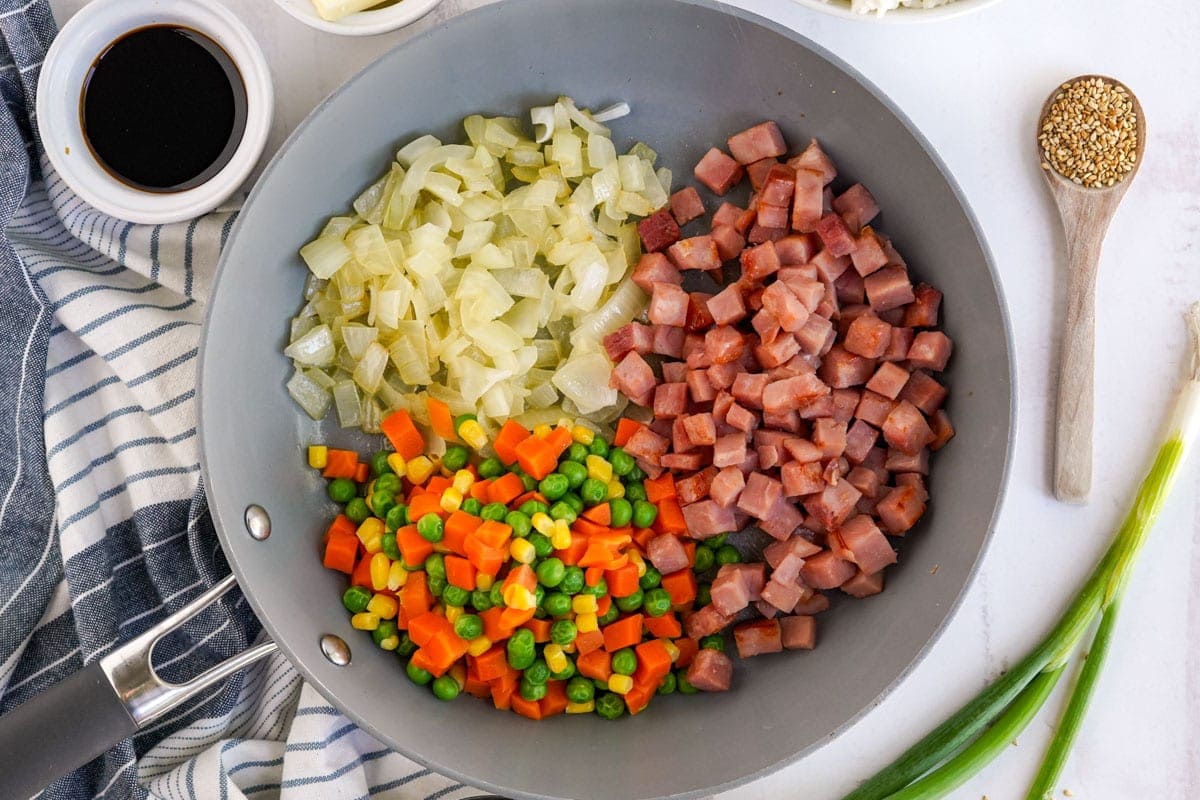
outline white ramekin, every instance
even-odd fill
[[[439,4],[442,0],[402,0],[391,5],[354,13],[336,21],[325,20],[317,12],[311,0],[275,0],[276,4],[294,18],[313,28],[338,35],[353,36],[374,35],[393,31],[411,23],[422,17]]]
[[[274,97],[269,68],[263,53],[245,25],[230,11],[213,0],[92,0],[68,21],[52,44],[41,68],[36,101],[37,125],[46,154],[57,173],[78,196],[102,212],[135,223],[167,223],[193,218],[216,208],[244,183],[263,152],[273,117]],[[96,161],[85,141],[80,116],[80,98],[86,77],[97,56],[112,42],[132,30],[152,24],[176,24],[202,32],[223,47],[240,71],[246,92],[247,121],[241,141],[229,162],[213,177],[198,187],[177,192],[157,193],[135,189],[114,178]]]

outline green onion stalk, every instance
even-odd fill
[[[1095,630],[1089,651],[1041,766],[1027,794],[1027,800],[1046,800],[1053,790],[1083,720],[1111,642],[1119,607],[1132,567],[1178,477],[1179,469],[1200,433],[1200,302],[1186,313],[1192,359],[1159,450],[1108,550],[1055,627],[1025,658],[887,766],[845,796],[842,800],[929,800],[945,796],[986,766],[1024,729],[1042,707],[1087,633]]]

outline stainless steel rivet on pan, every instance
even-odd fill
[[[245,526],[252,538],[261,541],[266,540],[271,532],[271,524],[269,516],[263,508],[256,504],[251,504],[245,509],[244,518]]]
[[[323,655],[332,663],[337,666],[347,666],[351,660],[351,652],[345,641],[339,636],[332,634],[326,634],[321,637],[320,645]]]

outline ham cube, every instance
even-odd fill
[[[770,513],[775,504],[783,495],[783,486],[779,481],[757,472],[753,472],[747,477],[746,485],[737,503],[737,508],[752,517],[759,519],[765,519]]]
[[[620,361],[628,353],[632,351],[643,355],[651,352],[653,343],[653,331],[651,327],[635,322],[631,322],[603,338],[603,345],[610,360],[615,363]]]
[[[727,154],[717,148],[711,148],[694,167],[694,177],[717,195],[724,195],[741,180],[744,171],[742,166]]]
[[[709,489],[709,497],[720,506],[729,508],[735,505],[745,485],[745,478],[738,466],[731,466],[721,469],[713,479]]]
[[[736,377],[732,385],[731,391],[735,399],[742,405],[748,408],[761,409],[763,404],[763,392],[770,379],[767,375],[760,373],[741,372]]]
[[[610,386],[618,390],[632,401],[640,405],[649,405],[653,391],[657,382],[652,369],[646,361],[636,352],[628,352],[614,369],[610,377]]]
[[[804,562],[804,557],[788,550],[778,561],[777,565],[773,567],[772,580],[787,585],[795,585],[800,575],[800,571]],[[786,547],[788,542],[775,542],[771,546],[781,545]],[[818,552],[819,548],[808,542],[813,552]]]
[[[697,639],[720,632],[732,622],[732,616],[723,615],[714,605],[710,603],[685,616],[683,621],[685,630],[689,638]]]
[[[648,252],[658,252],[663,250],[680,239],[681,233],[678,225],[667,208],[662,208],[637,223],[637,229],[643,245],[643,249]]]
[[[771,382],[763,388],[763,406],[766,411],[781,413],[791,410],[804,403],[829,392],[829,387],[814,374],[806,374]]]
[[[922,331],[916,334],[907,355],[907,359],[913,368],[940,371],[944,370],[952,352],[952,342],[945,334],[939,331]]]
[[[686,378],[688,370],[686,363],[682,362],[664,361],[661,366],[662,370],[663,380],[667,382],[686,382]]]
[[[756,193],[760,193],[763,188],[772,167],[779,165],[779,161],[776,157],[762,159],[746,165],[746,175],[750,182],[752,190]]]
[[[766,518],[759,521],[758,527],[764,532],[778,540],[786,540],[793,536],[803,521],[803,516],[794,504],[785,498],[781,498],[776,503]]]
[[[855,270],[847,269],[834,281],[835,293],[838,301],[842,306],[863,303],[866,298],[866,294],[864,280]]]
[[[694,403],[703,403],[712,401],[716,395],[716,390],[712,385],[704,369],[692,369],[688,372],[686,381],[688,385],[689,392]]]
[[[739,624],[734,630],[734,637],[739,657],[746,658],[762,654],[779,652],[783,651],[780,623],[772,618]]]
[[[798,603],[794,610],[794,614],[799,615],[814,615],[828,609],[829,605],[828,597],[820,592],[814,592],[809,598]]]
[[[862,393],[862,397],[855,412],[856,417],[878,428],[882,428],[887,418],[897,404],[893,401],[868,389]]]
[[[721,224],[713,225],[710,235],[716,246],[719,258],[724,262],[737,258],[744,250],[746,242],[742,234],[732,226]]]
[[[823,450],[811,441],[798,437],[790,437],[784,441],[785,448],[794,460],[803,464],[821,461],[823,456]]]
[[[671,213],[679,226],[683,225],[704,215],[705,211],[702,199],[694,187],[688,186],[672,194],[669,199],[669,205]]]
[[[765,547],[763,553],[765,559],[772,569],[779,570],[788,556],[793,555],[801,560],[819,552],[821,548],[801,536],[796,536],[783,541],[773,542]]]
[[[741,333],[734,327],[727,325],[719,325],[708,330],[705,336],[705,350],[710,360],[716,365],[727,365],[732,364],[740,358],[745,347],[745,341]],[[733,376],[726,385],[732,384]]]
[[[809,462],[790,461],[781,466],[781,476],[785,494],[789,497],[799,497],[811,495],[824,489],[825,482],[822,476],[823,470],[821,463],[817,461]]]
[[[807,169],[799,169],[794,172],[793,184],[794,188],[791,221],[791,229],[801,233],[815,232],[824,210],[823,193],[824,185],[822,173]]]
[[[810,234],[791,234],[775,242],[776,251],[782,264],[787,265],[807,265],[818,252],[819,246],[816,237]]]
[[[893,327],[870,312],[860,315],[851,322],[846,332],[843,345],[847,351],[866,358],[877,359],[883,355],[890,341],[890,332]]]
[[[655,432],[648,427],[642,426],[633,433],[624,446],[625,452],[650,464],[659,464],[669,448],[670,440],[666,437]]]
[[[652,337],[651,352],[673,358],[681,358],[686,334],[684,329],[668,325],[653,325],[652,330]]]
[[[858,230],[872,221],[879,214],[879,208],[872,194],[860,183],[856,183],[832,200],[833,210],[842,215],[849,227],[854,230]]]
[[[940,306],[942,299],[942,293],[934,287],[922,283],[917,285],[913,290],[914,300],[904,308],[904,314],[903,325],[907,327],[932,327],[937,325]]]
[[[631,276],[634,283],[648,293],[653,292],[653,284],[657,282],[678,284],[682,284],[682,277],[679,271],[662,252],[647,252],[641,256]]]
[[[713,465],[719,468],[739,465],[747,459],[746,439],[744,433],[738,431],[724,436],[719,436],[714,446]]]
[[[913,329],[906,327],[892,327],[889,344],[883,356],[883,360],[891,362],[902,361],[906,359],[908,350],[911,345],[914,335]]]
[[[884,581],[884,574],[882,570],[872,575],[860,570],[839,587],[845,593],[859,599],[878,594],[883,591]]]
[[[909,372],[894,363],[884,361],[866,385],[867,389],[890,399],[895,400],[909,379]]]
[[[832,393],[833,409],[832,416],[835,420],[849,425],[854,416],[854,412],[861,398],[861,391],[850,388],[834,389]]]
[[[730,688],[733,674],[733,665],[731,659],[721,651],[705,648],[696,653],[688,667],[686,675],[688,682],[698,689],[708,692],[726,691]]]
[[[793,615],[784,617],[779,620],[781,628],[781,640],[784,648],[789,650],[800,649],[812,650],[815,646],[816,622],[815,617],[804,615]]]
[[[677,500],[682,504],[694,503],[707,497],[711,483],[717,472],[715,468],[710,466],[685,478],[680,479],[676,481]]]
[[[834,213],[827,213],[819,219],[816,225],[816,232],[825,247],[834,257],[848,256],[855,250],[857,243],[855,236],[849,229],[842,217]]]
[[[842,275],[848,271],[853,263],[849,256],[835,257],[827,249],[821,249],[812,258],[810,263],[817,269],[820,277],[824,280],[832,283],[838,280]]]
[[[812,431],[812,443],[822,451],[822,459],[837,458],[841,456],[845,449],[847,441],[847,427],[845,423],[829,418],[819,418],[814,421]]]
[[[935,379],[924,372],[918,370],[911,373],[907,382],[897,397],[901,400],[905,400],[911,403],[927,415],[931,415],[941,407],[947,395],[947,390]]]
[[[750,589],[738,571],[728,569],[729,565],[724,565],[719,571],[711,586],[712,605],[724,616],[733,616],[749,605],[752,600]]]
[[[865,383],[873,374],[875,367],[875,360],[849,352],[842,344],[835,344],[825,357],[818,372],[821,379],[832,388],[847,388]]]
[[[774,242],[765,242],[757,246],[748,248],[741,253],[740,261],[742,269],[742,280],[754,283],[760,282],[770,275],[775,273],[779,270],[781,263]]]
[[[807,496],[803,502],[805,509],[817,519],[827,529],[834,529],[843,523],[854,510],[855,505],[862,495],[855,487],[846,481],[839,481],[836,486],[827,485],[821,492]]]
[[[675,284],[659,282],[653,285],[653,289],[648,309],[648,317],[651,323],[658,325],[668,325],[682,328],[686,324],[689,300],[688,295],[681,287]]]
[[[921,475],[927,475],[929,467],[929,451],[926,447],[915,453],[907,453],[895,448],[887,450],[883,468],[888,471],[895,472],[917,473]]]
[[[825,349],[831,338],[834,334],[833,325],[830,320],[817,314],[811,314],[799,331],[795,331],[795,337],[802,351],[811,355],[820,355]]]
[[[725,201],[713,215],[712,222],[714,227],[724,225],[732,227],[740,234],[744,236],[752,226],[755,216],[754,211],[741,208]]]
[[[762,592],[762,600],[768,603],[774,608],[784,613],[789,613],[803,597],[806,590],[794,581],[783,581],[774,576],[767,583]]]
[[[855,270],[864,277],[873,273],[886,266],[888,259],[883,247],[882,241],[876,233],[869,226],[863,228],[856,240],[856,248],[850,255]]]
[[[912,528],[925,512],[926,507],[922,489],[911,485],[901,485],[892,489],[880,499],[876,506],[876,514],[886,532],[893,535],[900,535]]]
[[[729,137],[727,144],[730,152],[737,161],[744,165],[768,158],[775,158],[786,154],[787,148],[781,131],[775,121],[765,121]]]
[[[795,170],[806,169],[813,170],[820,173],[823,185],[828,184],[837,176],[837,171],[832,161],[823,151],[816,139],[812,139],[806,149],[796,156],[788,160],[787,164]]]
[[[689,534],[693,538],[701,539],[737,530],[738,526],[733,515],[732,509],[721,506],[711,499],[688,504],[682,507],[683,513]]]
[[[776,368],[786,363],[800,352],[800,345],[794,336],[778,335],[772,340],[758,345],[753,348],[754,356],[761,366],[768,369]]]
[[[667,248],[667,255],[679,270],[697,270],[704,271],[719,270],[722,263],[714,240],[708,235],[702,235],[679,240]]]
[[[646,556],[656,569],[664,575],[684,569],[690,566],[687,551],[679,538],[672,534],[661,534],[649,540],[647,547]]]
[[[848,482],[861,492],[864,498],[873,500],[877,498],[880,492],[881,482],[879,474],[873,470],[860,466],[856,466],[848,472],[845,478]]]
[[[826,550],[807,559],[801,573],[806,584],[816,589],[830,589],[837,588],[857,572],[855,565],[837,557],[831,552]]]
[[[948,416],[944,410],[938,409],[932,416],[930,420],[931,428],[934,434],[934,439],[929,443],[929,448],[934,451],[939,450],[953,438],[955,434],[955,430]]]
[[[757,215],[757,225],[767,229],[783,231],[782,239],[786,235],[786,231],[790,218],[788,206],[775,206],[760,201],[756,207]]]
[[[713,415],[708,412],[688,415],[682,418],[683,427],[690,442],[696,445],[705,446],[715,445],[716,440],[716,430]]]
[[[896,554],[883,534],[868,515],[858,515],[848,520],[839,531],[840,539],[851,555],[851,559],[864,573],[873,574],[898,560]]]
[[[661,460],[661,466],[667,469],[684,472],[688,472],[698,470],[705,466],[706,460],[704,454],[700,453],[679,453],[677,452],[664,455]]]
[[[681,454],[688,453],[696,450],[699,445],[692,442],[688,436],[684,424],[685,414],[674,418],[671,422],[671,429],[670,436],[672,443],[671,447],[674,453]],[[655,419],[655,424],[659,421]]]
[[[657,386],[654,392],[653,411],[656,418],[674,418],[685,412],[687,408],[687,383],[662,383]]]
[[[875,444],[879,435],[877,430],[863,420],[857,418],[848,430],[846,448],[843,454],[851,464],[861,464]]]
[[[759,193],[759,200],[760,204],[783,207],[785,215],[784,228],[788,224],[786,215],[788,207],[793,199],[795,179],[795,171],[783,164],[774,163],[768,170]]]
[[[907,401],[900,401],[883,422],[882,431],[885,439],[890,446],[908,454],[915,454],[934,439],[933,433],[920,410]]]
[[[753,432],[760,422],[760,417],[735,402],[727,412],[726,417],[727,424],[738,430],[748,433]]]
[[[877,313],[910,304],[915,298],[906,268],[899,266],[887,266],[863,278],[863,284],[870,304]]]
[[[806,322],[810,313],[798,297],[782,281],[777,281],[766,287],[763,293],[763,308],[771,313],[778,321],[782,329],[790,333],[794,333],[800,330]]]

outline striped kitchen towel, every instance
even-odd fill
[[[0,713],[9,710],[143,631],[205,590],[228,572],[199,483],[195,395],[195,363],[204,308],[219,254],[237,213],[229,209],[176,225],[141,226],[106,217],[77,198],[52,171],[39,148],[33,100],[42,59],[56,30],[47,0],[0,0],[0,259],[0,536]],[[460,800],[480,793],[420,767],[360,731],[303,682],[287,660],[275,655],[175,711],[44,791],[45,798],[385,797]],[[251,645],[263,633],[243,598],[233,592],[159,645],[155,657],[165,678],[181,680]]]

